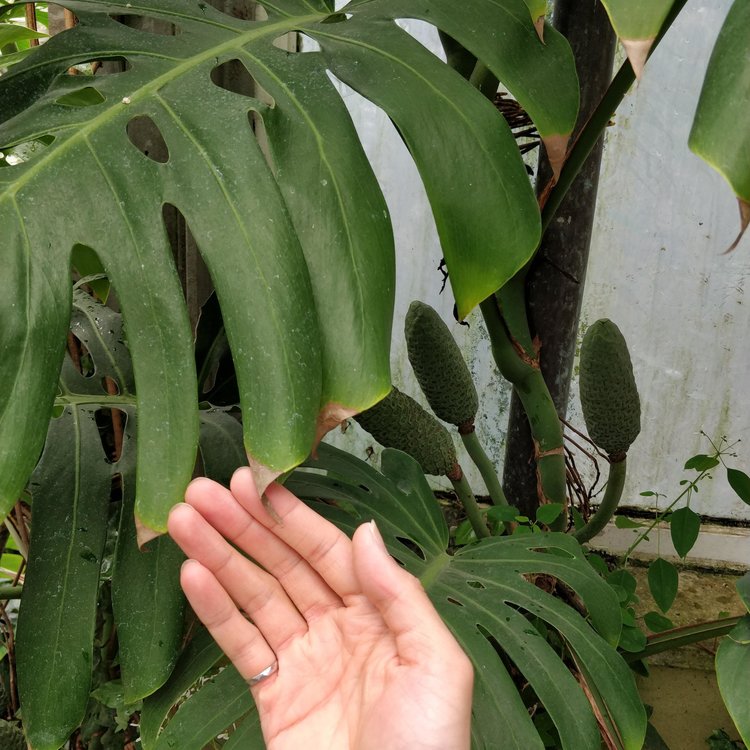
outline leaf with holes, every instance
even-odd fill
[[[707,162],[727,180],[738,199],[740,214],[740,231],[730,250],[738,244],[750,223],[750,128],[746,127],[750,116],[750,36],[747,31],[750,26],[750,4],[745,0],[735,0],[720,32],[709,62],[689,140],[690,149]],[[725,128],[727,123],[737,124],[728,134]]]
[[[117,477],[129,512],[122,512],[112,587],[115,620],[118,631],[119,658],[126,698],[129,702],[156,690],[169,676],[179,650],[182,631],[183,600],[178,579],[181,555],[168,537],[153,540],[142,554],[136,546],[132,505],[135,470],[135,403],[133,377],[119,315],[79,290],[74,291],[71,333],[81,352],[76,364],[69,353],[64,360],[55,404],[62,415],[50,421],[45,450],[29,485],[32,496],[32,537],[30,559],[18,626],[18,668],[20,696],[27,736],[35,748],[56,750],[83,719],[89,692],[99,576],[113,479]],[[113,412],[123,419],[122,448],[102,444],[96,413],[110,420]]]
[[[83,720],[90,688],[99,573],[106,535],[111,478],[111,468],[101,444],[95,418],[96,404],[65,407],[61,416],[51,421],[44,453],[30,483],[33,502],[33,531],[17,629],[16,660],[19,693],[25,732],[30,743],[36,750],[57,750]]]
[[[418,465],[404,453],[389,449],[382,452],[382,474],[352,456],[323,443],[318,456],[293,473],[285,485],[350,534],[362,522],[375,518],[392,555],[421,581],[434,604],[476,666],[473,731],[473,747],[540,749],[544,746],[511,675],[528,683],[558,729],[563,748],[581,750],[600,748],[598,726],[586,696],[567,665],[531,621],[542,621],[558,634],[565,647],[584,668],[588,679],[622,738],[622,748],[641,748],[647,722],[631,673],[613,647],[618,641],[622,624],[616,595],[587,562],[579,545],[568,535],[548,533],[488,539],[448,554],[449,532],[439,507]],[[538,580],[558,579],[575,592],[588,610],[588,621],[561,600],[533,583]]]
[[[329,77],[328,70],[385,110],[398,128],[421,173],[432,206],[461,318],[523,266],[539,243],[539,210],[511,131],[490,102],[394,23],[397,18],[421,18],[439,27],[483,60],[528,111],[552,154],[562,157],[577,114],[578,88],[568,42],[550,28],[541,44],[524,0],[355,0],[335,15],[325,0],[267,0],[268,21],[231,18],[199,0],[144,0],[135,7],[120,0],[64,0],[80,22],[42,46],[0,79],[4,118],[0,126],[0,147],[24,144],[30,157],[0,171],[0,219],[5,237],[0,288],[0,378],[12,385],[0,392],[0,511],[7,511],[22,488],[41,446],[63,348],[69,305],[68,277],[71,248],[77,244],[95,249],[122,305],[138,384],[139,452],[135,510],[141,544],[165,527],[168,509],[179,500],[192,472],[198,437],[198,414],[191,332],[164,227],[164,206],[183,214],[213,278],[237,372],[243,412],[245,449],[260,486],[304,460],[317,438],[344,418],[376,403],[390,389],[389,350],[394,287],[393,239],[386,206],[345,107]],[[274,47],[274,40],[296,30],[315,39],[323,51],[296,54]],[[228,63],[255,86],[255,96],[238,93],[221,76]],[[119,21],[136,18],[175,27],[175,36],[138,30]],[[109,74],[69,75],[70,66],[105,60]],[[74,190],[78,209],[63,210],[59,197]]]

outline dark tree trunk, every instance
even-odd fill
[[[544,237],[541,248],[527,277],[527,306],[532,333],[538,336],[541,343],[540,365],[559,415],[564,418],[566,413],[584,283],[595,210],[603,143],[600,139],[561,205]],[[611,80],[616,40],[603,6],[595,0],[556,0],[553,24],[569,41],[573,50],[581,86],[581,108],[575,133],[579,131],[601,99]],[[503,478],[506,494],[514,499],[522,513],[533,516],[538,504],[532,442],[527,419],[518,398],[514,395],[511,402]],[[544,159],[540,165],[537,184],[540,191],[547,182],[551,171]]]

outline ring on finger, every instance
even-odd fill
[[[275,660],[274,662],[256,675],[247,679],[246,681],[250,687],[254,687],[278,671],[278,661]]]

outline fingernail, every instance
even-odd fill
[[[375,541],[386,553],[387,549],[381,534],[380,533],[375,520],[371,520],[368,525]]]
[[[184,570],[187,566],[192,565],[199,564],[201,564],[197,562],[199,561],[189,558],[184,561],[183,562],[181,566],[181,570]]]

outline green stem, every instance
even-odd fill
[[[598,141],[635,79],[634,73],[629,61],[626,60],[615,76],[599,104],[586,123],[570,150],[557,182],[551,191],[542,211],[542,237],[548,227],[557,210],[595,145]],[[649,56],[653,53],[665,34],[681,11],[687,0],[676,0],[658,35],[653,44]],[[525,276],[529,264],[519,272]]]
[[[468,433],[461,433],[461,437],[468,454],[479,471],[484,481],[491,499],[494,504],[507,506],[509,505],[494,467],[477,436],[475,431]]]
[[[623,658],[628,662],[638,661],[658,653],[696,643],[717,638],[728,634],[739,622],[742,616],[736,616],[677,628],[649,636],[647,646],[637,653],[622,653]]]
[[[609,463],[609,474],[604,495],[596,512],[583,527],[574,532],[573,536],[581,543],[588,541],[601,532],[614,514],[619,504],[622,495],[626,474],[626,457],[619,461]]]
[[[500,312],[496,298],[492,296],[483,301],[480,305],[490,338],[493,357],[503,377],[513,385],[528,418],[535,447],[536,470],[541,497],[545,502],[559,503],[565,506],[567,494],[562,426],[547,386],[539,368],[527,358],[520,356],[510,337],[503,317]],[[563,512],[550,527],[557,531],[566,530],[568,521],[567,512]]]
[[[626,565],[632,552],[644,541],[659,523],[663,521],[665,517],[678,502],[691,493],[694,489],[697,490],[697,484],[708,475],[709,470],[704,470],[696,478],[688,483],[683,491],[662,511],[656,515],[656,516],[647,528],[637,536],[635,540],[626,551],[623,560],[623,566]]]
[[[468,454],[479,471],[485,483],[488,492],[493,503],[498,506],[510,506],[493,464],[486,453],[474,430],[469,433],[460,433],[463,442]],[[503,523],[505,533],[509,535],[513,533],[513,524],[509,522]]]
[[[461,470],[460,477],[456,479],[449,477],[455,491],[465,510],[477,538],[485,538],[491,536],[473,493],[462,471]]]
[[[20,585],[16,586],[8,585],[6,586],[0,586],[0,600],[17,599],[21,598],[23,590],[23,586]]]

